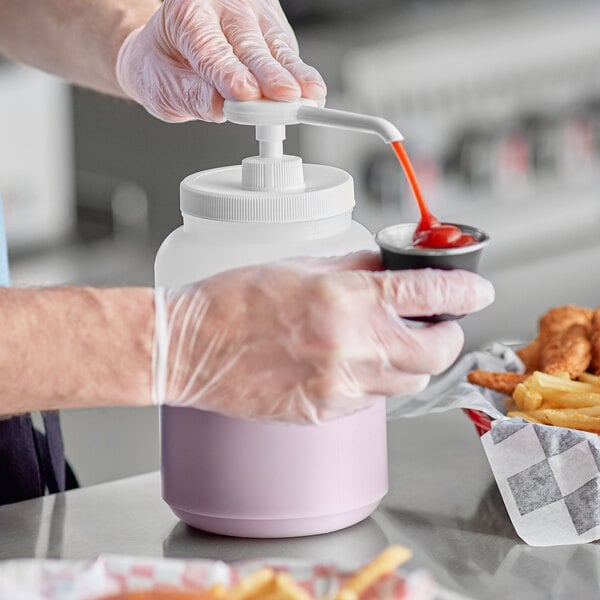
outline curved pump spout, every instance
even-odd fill
[[[313,106],[304,105],[299,107],[297,112],[298,122],[305,124],[337,128],[372,133],[379,136],[384,142],[389,143],[396,141],[402,141],[404,138],[398,129],[388,120],[378,117],[351,112]]]
[[[264,158],[277,158],[283,155],[282,143],[285,138],[285,126],[299,123],[358,131],[377,135],[386,143],[404,140],[402,134],[391,122],[379,117],[320,107],[312,100],[303,99],[293,102],[279,102],[264,100],[242,102],[224,101],[224,115],[227,120],[236,124],[256,126],[256,139],[260,142],[260,156]]]

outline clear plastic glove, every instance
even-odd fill
[[[195,119],[223,122],[223,99],[250,100],[265,97],[273,100],[290,101],[302,96],[319,100],[326,96],[326,87],[319,73],[299,58],[296,38],[277,0],[166,0],[144,27],[134,30],[124,41],[118,55],[116,70],[117,79],[124,92],[147,109],[153,115],[168,122],[181,122]]]
[[[316,423],[349,414],[370,405],[376,397],[421,391],[428,383],[429,375],[442,372],[454,362],[463,346],[463,333],[457,322],[444,322],[416,327],[397,317],[430,315],[442,313],[463,314],[481,310],[495,299],[492,285],[478,275],[464,271],[417,270],[413,271],[382,271],[378,253],[361,252],[338,258],[289,260],[228,271],[186,287],[156,289],[156,320],[153,365],[153,394],[155,403],[193,407],[249,419],[305,423]]]

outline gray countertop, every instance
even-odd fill
[[[40,557],[81,559],[109,553],[186,558],[206,558],[230,561],[268,557],[288,557],[341,562],[352,567],[364,562],[389,543],[400,543],[410,547],[416,553],[410,567],[424,567],[442,584],[476,599],[538,598],[546,600],[558,598],[591,598],[600,595],[600,546],[596,544],[542,548],[528,547],[516,536],[496,486],[481,445],[472,425],[460,411],[396,421],[389,424],[390,492],[373,516],[353,527],[335,533],[304,538],[277,540],[253,540],[222,537],[193,530],[180,523],[160,497],[160,475],[152,473],[7,506],[0,508],[0,558]]]

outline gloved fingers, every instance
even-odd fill
[[[224,100],[222,96],[210,83],[199,78],[188,87],[183,87],[182,101],[187,110],[188,114],[193,118],[209,122],[216,122],[220,123],[225,121],[223,110]]]
[[[223,98],[211,84],[198,76],[178,67],[174,69],[156,85],[151,85],[146,94],[142,93],[142,98],[148,100],[144,103],[148,112],[162,120],[175,123],[198,119],[211,122],[223,122]]]
[[[271,29],[274,31],[279,32],[282,38],[286,40],[291,48],[298,54],[299,48],[295,34],[278,0],[268,0],[262,6],[260,11],[258,11],[257,16],[261,29],[265,33]]]
[[[430,376],[426,374],[419,374],[402,372],[394,369],[385,369],[379,373],[377,377],[370,381],[364,383],[364,392],[369,395],[392,396],[417,393],[425,389],[430,380]]]
[[[318,424],[340,418],[344,416],[348,416],[373,405],[376,400],[380,399],[382,395],[364,395],[359,398],[349,398],[342,396],[331,400],[325,404],[321,404],[317,402],[312,402],[313,410],[310,419],[306,419],[306,423]]]
[[[298,82],[301,89],[302,97],[317,100],[325,99],[327,95],[327,89],[326,85],[318,71],[313,67],[305,63],[297,56],[290,51],[286,50],[281,50],[276,57],[279,62],[291,73]]]
[[[432,269],[421,269],[417,270],[387,271],[370,275],[379,288],[381,297],[384,302],[392,306],[396,314],[405,317],[429,316],[440,314],[462,315],[481,310],[493,302],[495,293],[492,284],[475,273],[462,270],[453,270],[447,271]]]
[[[200,7],[195,2],[172,2],[163,4],[163,20],[165,33],[176,49],[202,79],[212,82],[223,97],[232,100],[254,100],[261,97],[257,81],[245,65],[240,62],[222,32],[219,17],[210,7]]]
[[[353,271],[358,270],[375,271],[379,271],[383,270],[380,254],[378,252],[367,250],[363,250],[350,253],[344,256],[332,259],[328,264],[332,269],[338,271],[349,270]]]
[[[284,68],[272,55],[268,47],[253,11],[245,7],[235,11],[228,11],[222,15],[221,20],[222,29],[235,54],[254,76],[258,82],[263,95],[271,100],[288,101],[299,99],[301,95],[301,87],[289,71]]]
[[[292,74],[300,86],[303,97],[319,100],[325,98],[327,94],[326,84],[317,70],[303,62],[298,53],[298,48],[293,31],[279,22],[270,22],[266,23],[263,17],[261,24],[264,38],[273,57],[288,71]]]
[[[144,106],[149,113],[162,120],[175,123],[198,119],[223,122],[223,98],[211,83],[199,76],[186,64],[154,49],[148,52],[139,37],[145,34],[143,27],[131,32],[122,45],[117,60],[116,72],[119,83],[126,94]],[[136,65],[134,70],[130,65]]]
[[[344,387],[344,379],[340,379],[340,386],[347,396],[358,398],[366,395],[371,396],[390,396],[420,392],[429,384],[430,376],[427,372],[411,372],[397,368],[390,362],[387,356],[380,356],[385,353],[378,352],[367,359],[358,362],[348,363],[347,368],[351,374],[351,385]]]
[[[306,422],[318,423],[352,414],[369,406],[383,394],[371,395],[367,394],[360,389],[359,382],[354,373],[352,377],[354,385],[347,387],[338,379],[336,384],[330,387],[321,385],[315,388],[307,388],[301,391],[301,397],[295,398],[295,413],[300,407],[300,413]]]
[[[460,326],[455,321],[449,321],[412,327],[391,314],[384,330],[379,333],[376,345],[382,349],[390,366],[402,373],[412,373],[416,375],[439,374],[452,365],[461,352],[464,342],[464,334]]]
[[[178,49],[194,70],[202,79],[213,82],[219,93],[226,99],[243,101],[257,99],[261,96],[259,84],[246,65],[241,62],[223,33],[218,16],[211,11],[199,8],[192,2],[189,8],[190,13],[183,21],[185,28],[180,32],[175,32],[178,42]]]

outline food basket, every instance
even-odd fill
[[[271,575],[266,571],[273,571],[286,583],[286,589],[274,594],[279,598],[302,600],[310,598],[335,598],[342,585],[359,577],[364,578],[369,567],[374,569],[378,559],[385,562],[391,547],[387,547],[373,562],[354,571],[335,564],[322,564],[299,560],[275,559],[229,564],[201,559],[187,560],[113,555],[102,555],[87,561],[45,560],[11,560],[0,563],[0,598],[40,600],[140,600],[164,598],[184,600],[226,598],[232,597],[249,600],[255,600],[262,596],[260,579]],[[387,574],[355,598],[375,600],[470,600],[465,597],[442,587],[425,571],[400,569]]]
[[[528,544],[534,546],[550,546],[576,544],[600,540],[600,436],[587,431],[531,422],[517,416],[507,417],[505,403],[506,395],[469,383],[466,375],[474,370],[523,372],[523,365],[512,347],[496,343],[487,350],[467,353],[448,371],[431,384],[426,390],[415,395],[393,398],[387,407],[389,418],[410,417],[460,408],[474,424],[515,531]]]
[[[492,425],[492,421],[491,417],[480,411],[471,409],[463,409],[463,411],[473,423],[477,432],[480,437],[491,430]]]

